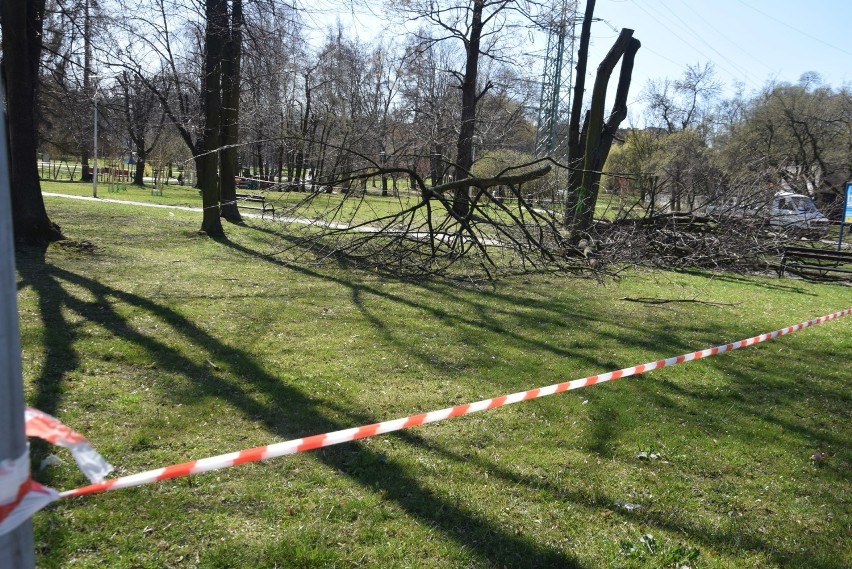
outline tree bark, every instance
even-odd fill
[[[584,96],[589,43],[595,5],[595,0],[587,0],[581,31],[580,44],[578,50],[578,59],[576,69],[574,92],[572,101],[567,143],[568,149],[568,164],[569,168],[565,204],[564,225],[571,224],[576,210],[582,176],[582,166],[583,151],[585,146],[581,137],[580,122]]]
[[[478,189],[483,190],[497,186],[519,186],[526,182],[540,178],[548,174],[553,168],[548,164],[541,167],[522,174],[508,175],[501,175],[487,178],[469,177],[459,180],[455,180],[433,187],[427,187],[424,198],[427,199],[440,199],[443,193],[456,190],[459,188],[468,188],[474,184]]]
[[[466,52],[465,72],[461,84],[461,97],[462,101],[460,130],[457,146],[456,165],[454,171],[454,178],[458,180],[469,178],[473,163],[473,139],[475,132],[476,119],[478,62],[480,51],[480,41],[483,28],[482,17],[485,0],[472,0],[473,7],[470,28],[470,35],[465,42]],[[452,211],[458,217],[466,217],[470,209],[470,201],[469,188],[462,186],[455,189],[452,205]]]
[[[635,55],[641,45],[639,41],[632,37],[633,30],[623,28],[615,43],[598,68],[591,103],[588,132],[586,136],[583,169],[577,209],[572,227],[575,232],[586,232],[591,227],[599,189],[600,171],[604,164],[609,153],[615,132],[626,115],[626,103]],[[613,111],[609,119],[605,124],[603,119],[606,94],[609,79],[618,61],[624,55]]]
[[[220,156],[221,194],[221,215],[230,222],[241,222],[243,220],[236,204],[236,193],[235,178],[237,174],[237,150],[239,123],[241,54],[242,52],[242,0],[233,0],[230,27],[225,45],[222,69],[222,148]]]
[[[84,44],[83,92],[84,96],[88,97],[90,96],[94,97],[96,93],[90,89],[91,63],[91,16],[90,12],[91,8],[89,0],[86,0],[85,5],[83,38]],[[93,182],[93,177],[89,165],[89,158],[91,149],[89,145],[90,137],[84,134],[81,146],[81,182]]]
[[[222,75],[222,64],[224,44],[224,31],[227,26],[227,6],[225,0],[206,0],[205,6],[206,26],[205,36],[204,99],[205,123],[203,149],[200,157],[201,167],[200,171],[203,213],[201,230],[212,236],[218,237],[224,235],[219,212],[220,194],[218,164],[219,166],[218,150],[221,139]]]
[[[145,159],[139,156],[137,161],[135,165],[135,168],[133,180],[133,184],[144,188],[144,177]]]
[[[6,99],[13,223],[16,242],[24,244],[42,244],[64,238],[59,227],[51,222],[46,211],[41,193],[36,157],[38,148],[35,103],[37,99],[39,57],[40,59],[45,0],[5,0],[0,3],[0,24],[2,28],[3,75]]]

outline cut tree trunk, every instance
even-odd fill
[[[623,28],[615,43],[598,68],[592,98],[587,129],[588,133],[584,132],[585,148],[581,182],[571,230],[574,235],[578,236],[588,231],[591,227],[598,194],[602,168],[609,153],[617,128],[626,116],[626,102],[632,75],[632,68],[636,53],[641,45],[639,41],[632,37],[633,30]],[[608,122],[604,122],[604,106],[609,79],[616,65],[623,55],[622,66],[613,109]]]

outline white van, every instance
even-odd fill
[[[769,226],[786,234],[806,236],[812,238],[822,238],[828,233],[829,221],[818,209],[812,199],[808,196],[787,191],[781,191],[773,194],[768,204],[761,199],[736,197],[732,197],[717,203],[708,204],[705,209],[708,216],[723,218],[732,218],[767,222]]]

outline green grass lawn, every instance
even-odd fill
[[[381,189],[368,186],[368,194],[362,199],[359,195],[323,194],[312,195],[305,192],[290,192],[243,190],[239,192],[265,196],[278,215],[295,215],[314,218],[324,218],[328,221],[363,223],[374,219],[393,214],[416,204],[419,200],[410,192],[402,192],[398,195],[380,196]],[[169,185],[163,186],[159,194],[154,194],[151,186],[141,187],[126,183],[111,187],[105,183],[98,183],[98,197],[105,200],[117,200],[187,207],[202,207],[202,201],[198,189],[189,186]],[[93,196],[92,183],[41,181],[42,192],[81,196]]]
[[[111,185],[105,182],[99,182],[97,189],[98,197],[107,200],[118,200],[188,207],[201,207],[202,203],[198,190],[190,186],[169,185],[162,188],[161,194],[152,194],[153,186],[139,187],[129,183]],[[93,196],[93,183],[59,181],[49,181],[41,180],[41,187],[43,192],[80,196]]]
[[[852,453],[849,361],[852,356],[852,316],[749,348],[603,385],[317,451],[126,490],[61,501],[34,516],[38,567],[809,567],[852,567],[850,480]],[[745,338],[852,306],[852,286],[718,273],[630,272],[616,282],[536,276],[514,278],[480,290],[446,282],[410,282],[334,267],[318,268],[275,255],[288,227],[250,218],[244,226],[226,226],[227,241],[199,236],[199,213],[46,197],[48,212],[72,241],[17,253],[26,401],[80,430],[123,475],[236,450],[418,413],[621,368]],[[85,484],[66,450],[34,444],[34,477],[53,488],[68,489]],[[37,470],[46,453],[55,452],[66,464]],[[641,297],[678,301],[661,304],[630,301]]]

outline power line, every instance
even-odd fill
[[[676,19],[701,42],[728,64],[735,70],[740,72],[744,76],[748,76],[749,74],[747,70],[728,58],[720,52],[710,43],[704,39],[704,35],[696,31],[673,10],[669,7],[662,3],[669,11],[672,17]]]
[[[674,30],[663,22],[656,16],[638,3],[640,2],[634,2],[635,6],[660,25],[675,37],[707,60],[712,62],[713,58],[710,57],[700,49],[684,38]],[[741,76],[741,73],[733,72],[724,66],[717,63],[718,67],[729,74],[735,77]],[[759,85],[755,84],[747,75],[745,78],[745,82],[749,83],[752,87],[759,88]]]
[[[742,4],[748,8],[802,35],[847,55],[852,56],[852,52],[846,50],[823,40],[820,38],[793,26],[761,10],[750,5],[743,0],[737,0]]]
[[[682,5],[696,15],[703,25],[711,29],[728,43],[735,47],[740,53],[748,57],[766,69],[772,71],[773,68],[765,62],[755,56],[752,50],[744,48],[713,25],[706,16],[698,12],[685,0],[680,0]]]

